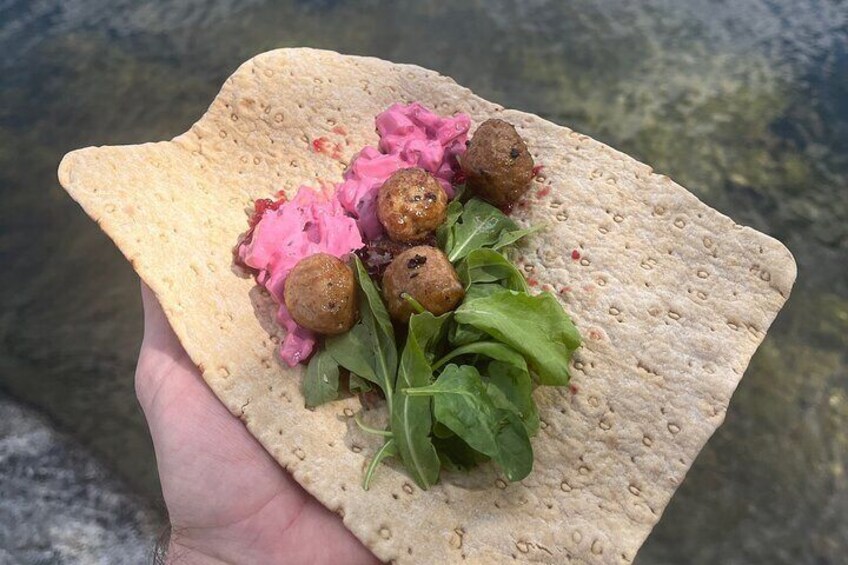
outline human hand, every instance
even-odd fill
[[[341,520],[300,487],[271,457],[214,395],[204,382],[198,370],[178,341],[152,291],[142,283],[144,310],[144,336],[135,377],[136,394],[146,417],[154,445],[162,489],[172,528],[168,554],[168,562],[193,563],[379,563],[376,559],[344,526]]]

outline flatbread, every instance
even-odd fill
[[[724,419],[729,400],[753,354],[791,290],[797,272],[792,254],[776,240],[732,221],[653,169],[588,137],[540,118],[485,101],[450,79],[419,67],[310,49],[280,49],[249,59],[229,78],[205,115],[187,132],[170,141],[130,146],[87,148],[67,154],[59,168],[60,183],[114,241],[159,298],[173,328],[213,391],[275,458],[323,504],[341,514],[347,527],[382,559],[400,563],[631,562],[705,442]],[[274,354],[282,332],[274,325],[272,301],[232,267],[232,248],[246,227],[245,207],[282,189],[291,194],[299,185],[337,182],[353,155],[365,145],[377,143],[373,117],[395,102],[419,101],[439,113],[467,112],[475,125],[492,116],[514,123],[543,169],[527,198],[530,205],[514,213],[520,223],[546,223],[548,228],[520,247],[514,257],[535,287],[556,292],[580,329],[585,343],[575,356],[573,388],[536,391],[542,423],[534,443],[535,471],[520,483],[508,484],[491,465],[467,475],[444,473],[440,484],[422,492],[397,464],[380,467],[370,491],[361,490],[362,470],[380,442],[358,433],[351,416],[361,408],[354,398],[306,411],[299,389],[300,373],[281,366]]]

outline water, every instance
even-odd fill
[[[125,486],[110,475],[103,465],[69,439],[50,430],[50,426],[30,410],[14,404],[0,393],[0,563],[59,563],[63,564],[118,563],[145,563],[152,555],[151,539],[156,537],[158,517],[138,496],[127,492]]]
[[[58,189],[54,169],[66,150],[90,144],[134,143],[177,136],[199,117],[229,73],[245,58],[274,47],[306,45],[420,64],[450,75],[488,99],[536,113],[589,134],[631,154],[678,180],[709,204],[788,243],[799,263],[797,290],[747,371],[722,427],[706,447],[640,555],[640,563],[839,563],[848,549],[848,291],[848,5],[840,0],[650,1],[408,2],[239,2],[232,0],[171,2],[0,0],[0,260],[0,389],[36,407],[94,451],[139,492],[155,502],[159,494],[152,452],[132,391],[132,373],[141,331],[138,285],[132,271],[96,226]]]

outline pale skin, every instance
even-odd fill
[[[135,378],[136,393],[146,418],[154,445],[161,484],[172,528],[167,562],[191,564],[248,563],[370,564],[379,562],[344,526],[339,516],[329,511],[298,485],[290,475],[276,463],[248,432],[242,422],[225,408],[206,385],[196,367],[178,341],[152,291],[142,283],[145,330]]]

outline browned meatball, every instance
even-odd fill
[[[505,206],[514,202],[526,192],[533,177],[534,162],[524,141],[509,122],[498,119],[489,119],[482,123],[475,132],[464,155],[460,159],[461,165],[466,177],[466,184],[469,189],[485,200],[497,206]]]
[[[420,241],[446,220],[447,197],[441,186],[433,176],[419,168],[409,168],[396,171],[379,189],[377,203],[377,214],[390,239],[401,242]]]
[[[465,293],[454,269],[444,253],[435,247],[421,245],[411,248],[396,256],[383,275],[383,293],[390,316],[401,322],[406,322],[414,311],[410,304],[403,297],[404,292],[408,294],[434,315],[441,315],[455,308],[463,298]]]
[[[322,334],[339,334],[348,331],[357,319],[358,311],[356,300],[356,284],[352,270],[341,260],[329,254],[319,253],[300,260],[290,272],[285,282],[284,295],[285,304],[294,321],[303,327]]]

